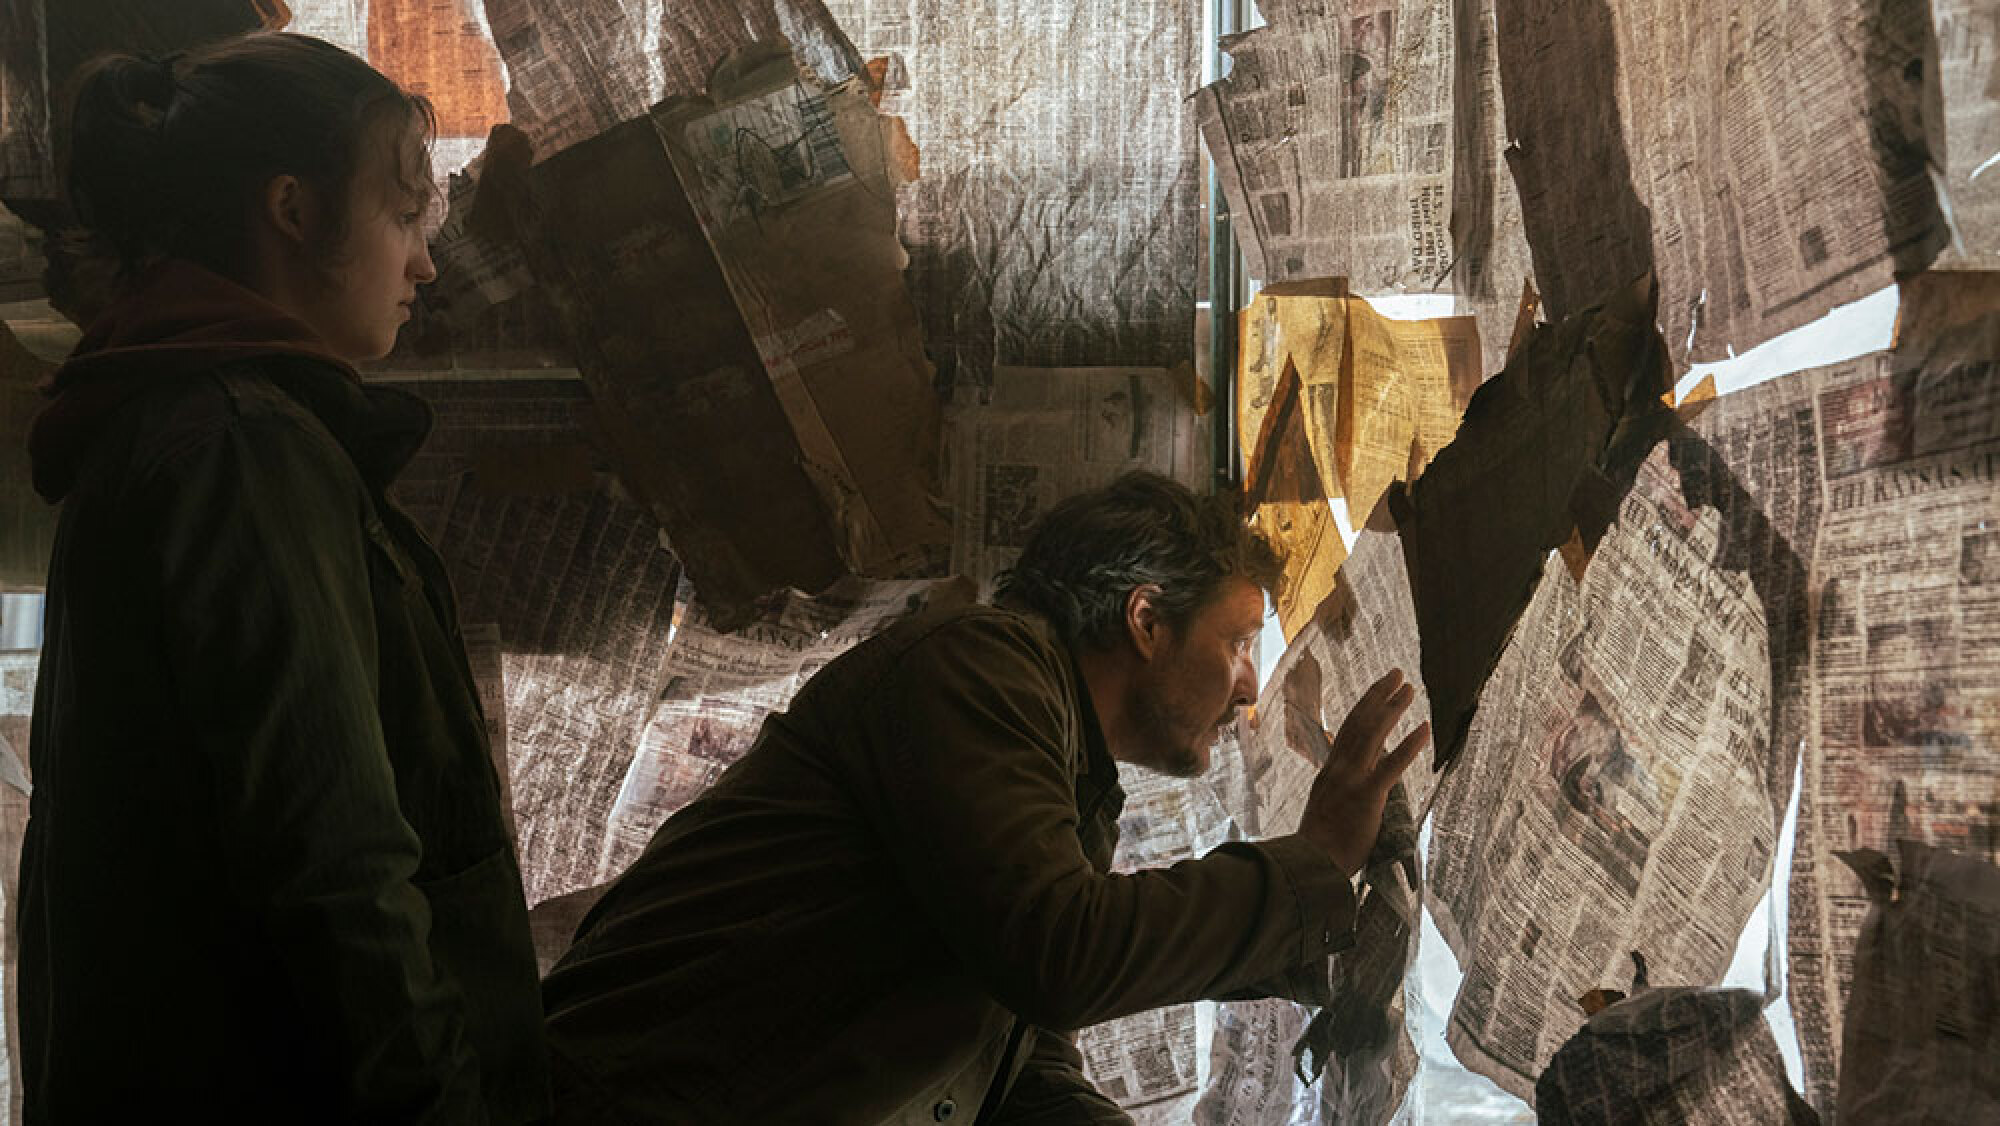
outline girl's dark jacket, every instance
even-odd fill
[[[309,329],[247,290],[187,263],[165,263],[98,319],[56,379],[31,439],[36,489],[63,506],[47,585],[46,632],[30,736],[33,789],[21,874],[20,1029],[28,1122],[129,1122],[185,1111],[211,1122],[526,1122],[547,1114],[547,1082],[536,974],[522,892],[485,729],[440,559],[383,491],[424,439],[430,413],[413,396],[363,385],[350,368],[324,354]]]

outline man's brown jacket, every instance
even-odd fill
[[[1124,794],[1072,657],[1041,618],[976,606],[932,612],[905,622],[827,665],[707,794],[672,818],[588,918],[544,986],[563,1122],[858,1124],[1027,1121],[1054,1112],[1064,1121],[1125,1122],[1084,1080],[1067,1031],[1175,1002],[1247,993],[1297,967],[1314,965],[1349,941],[1354,906],[1348,882],[1322,850],[1297,837],[1225,845],[1199,859],[1131,875],[1107,874]]]

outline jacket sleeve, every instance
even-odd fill
[[[908,884],[954,954],[1018,1015],[1044,1028],[1071,1029],[1172,1003],[1235,992],[1323,958],[1349,941],[1354,907],[1350,884],[1324,852],[1297,836],[1221,846],[1202,858],[1128,875],[1098,873],[1078,841],[1071,752],[1068,669],[1022,622],[998,614],[962,619],[911,649],[860,707],[858,722],[868,725],[881,762],[879,822]]]
[[[169,458],[144,478],[136,500],[158,550],[168,670],[185,721],[194,724],[202,759],[191,767],[207,773],[229,891],[258,924],[290,979],[293,1001],[313,1039],[298,1048],[322,1059],[330,1090],[308,1093],[316,1111],[342,1121],[483,1123],[478,1064],[465,1039],[462,998],[437,975],[428,947],[431,918],[426,897],[412,884],[421,844],[402,814],[378,710],[376,628],[360,479],[330,438],[279,416],[242,417]]]

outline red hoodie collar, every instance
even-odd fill
[[[70,490],[89,447],[109,417],[133,399],[170,381],[209,371],[223,363],[276,355],[302,356],[331,366],[358,386],[361,380],[350,364],[333,355],[308,325],[252,290],[196,264],[175,258],[152,266],[133,279],[122,296],[94,320],[68,360],[52,376],[46,389],[54,399],[36,418],[28,441],[37,493],[54,503]]]

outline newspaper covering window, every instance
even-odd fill
[[[1500,375],[1484,383],[1474,395],[1455,439],[1409,487],[1386,494],[1404,541],[1423,648],[1423,674],[1435,718],[1435,761],[1441,768],[1459,753],[1483,686],[1539,580],[1548,552],[1574,538],[1587,550],[1617,512],[1616,503],[1647,450],[1672,417],[1657,397],[1666,390],[1665,353],[1656,327],[1651,279],[1640,279],[1585,312],[1533,330]]]
[[[1234,69],[1196,96],[1203,139],[1217,163],[1233,231],[1260,279],[1270,282],[1339,275],[1364,294],[1445,292],[1463,295],[1482,320],[1489,345],[1483,369],[1498,370],[1516,293],[1531,271],[1516,201],[1500,158],[1500,107],[1491,0],[1350,0],[1323,6],[1286,0],[1259,5],[1267,25],[1224,39]]]
[[[42,0],[9,3],[0,12],[0,195],[10,199],[54,198],[57,194],[56,171],[51,146],[51,108],[46,60],[46,27]]]
[[[1834,854],[1867,848],[1890,855],[1901,841],[1991,857],[1995,805],[2000,803],[2000,759],[1993,754],[2000,706],[2000,346],[2000,316],[1979,275],[1944,274],[1907,288],[1898,342],[1892,351],[1819,370],[1813,405],[1820,434],[1824,511],[1811,565],[1817,611],[1811,619],[1812,723],[1807,733],[1790,906],[1790,980],[1810,1099],[1823,1109],[1834,1102],[1857,939],[1871,904],[1867,888]]]
[[[759,40],[788,39],[802,64],[825,83],[836,84],[859,74],[860,60],[823,5],[815,0],[705,0],[696,4],[660,0],[483,0],[494,43],[507,67],[512,121],[530,135],[539,154],[552,154],[644,113],[657,99],[705,91],[713,68],[727,54]]]
[[[48,503],[34,490],[27,440],[34,419],[48,401],[40,387],[55,367],[27,350],[6,324],[0,324],[0,589],[40,588],[45,582],[54,541],[58,509]]]
[[[1659,320],[1677,361],[1720,360],[1867,295],[1929,262],[1945,232],[1928,172],[1920,108],[1927,6],[1847,0],[1496,0],[1509,149],[1538,283],[1552,318],[1568,316],[1650,269],[1660,280]]]
[[[408,91],[427,98],[435,118],[436,133],[439,138],[484,137],[491,125],[508,120],[506,80],[497,51],[472,10],[482,0],[427,0],[421,3],[393,3],[376,0],[367,6],[367,31],[365,59]],[[329,5],[337,11],[346,5]],[[294,4],[304,8],[309,0]]]
[[[834,0],[828,5],[866,59],[881,59],[882,109],[903,118],[922,157],[923,175],[899,191],[900,235],[910,254],[910,285],[942,386],[988,386],[998,365],[1069,367],[1122,364],[1173,367],[1193,360],[1194,285],[1190,265],[1197,261],[1200,226],[1193,112],[1185,97],[1198,81],[1202,37],[1200,6],[1176,0],[1108,0],[1059,6],[1026,0],[968,4],[931,0]]]
[[[1136,1126],[1175,1126],[1187,1122],[1198,1093],[1198,1006],[1191,1003],[1163,1007],[1082,1030],[1076,1037],[1087,1075],[1096,1087],[1133,1117]],[[1118,770],[1127,801],[1119,819],[1119,841],[1111,867],[1116,873],[1168,866],[1183,859],[1201,856],[1228,840],[1242,839],[1242,833],[1207,778],[1192,781],[1168,777],[1122,764]],[[1218,747],[1214,768],[1228,772],[1222,761],[1234,755],[1233,741],[1225,736],[1226,745]]]
[[[1287,640],[1296,636],[1337,583],[1337,570],[1347,554],[1310,449],[1303,411],[1302,385],[1296,367],[1288,361],[1274,400],[1265,413],[1261,431],[1250,451],[1244,493],[1253,512],[1252,523],[1284,563],[1272,598],[1282,631]]]
[[[1399,1105],[1418,1062],[1405,1025],[1403,982],[1413,951],[1419,901],[1414,811],[1428,798],[1431,776],[1420,768],[1407,774],[1384,824],[1383,838],[1364,870],[1355,947],[1332,957],[1310,985],[1324,1021],[1290,1000],[1223,1003],[1214,1026],[1210,1076],[1193,1120],[1206,1126],[1273,1126],[1324,1113],[1341,1122],[1386,1123]],[[1341,570],[1341,584],[1289,646],[1271,674],[1256,707],[1256,723],[1242,738],[1241,758],[1247,785],[1237,818],[1255,838],[1294,832],[1318,767],[1313,726],[1337,725],[1370,684],[1391,669],[1403,669],[1418,692],[1391,744],[1428,717],[1428,702],[1416,674],[1419,656],[1416,622],[1399,539],[1383,521],[1362,531]],[[1315,1079],[1309,1088],[1294,1077],[1301,1068]],[[1334,1035],[1313,1035],[1316,1026]]]
[[[653,703],[662,687],[678,570],[647,513],[606,482],[581,491],[494,493],[468,484],[455,498],[440,545],[451,569],[464,621],[499,623],[511,785],[523,877],[530,906],[596,883],[609,817]]]
[[[1450,1018],[1449,1039],[1460,1060],[1521,1098],[1532,1098],[1536,1078],[1583,1019],[1573,999],[1621,977],[1629,951],[1638,951],[1663,981],[1719,983],[1745,921],[1768,883],[1786,792],[1770,790],[1770,645],[1763,605],[1747,572],[1722,567],[1721,514],[1687,506],[1664,444],[1654,449],[1579,582],[1562,566],[1549,566],[1484,692],[1464,754],[1443,783],[1431,848],[1433,909],[1466,974]]]

